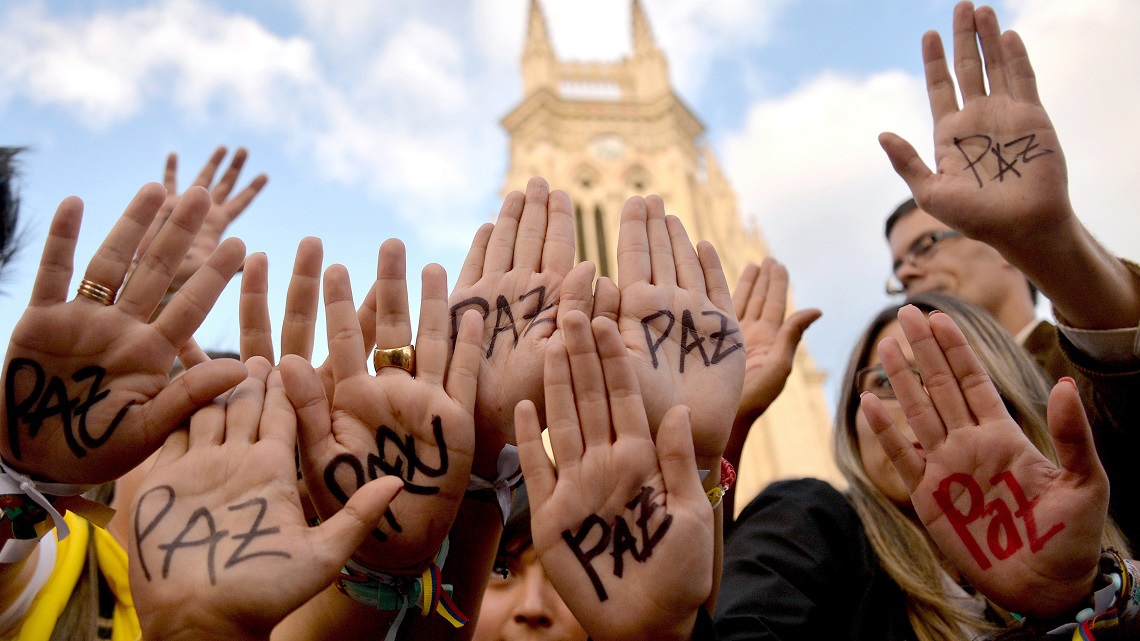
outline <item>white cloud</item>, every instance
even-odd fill
[[[39,104],[57,104],[73,109],[91,126],[101,127],[130,118],[143,108],[145,100],[166,96],[188,110],[200,111],[217,102],[250,122],[262,122],[278,113],[274,105],[318,81],[311,46],[301,40],[276,37],[251,18],[226,15],[192,0],[173,0],[158,6],[81,18],[60,19],[46,15],[39,5],[10,9],[0,29],[0,53],[8,63],[0,74],[8,95],[23,95]]]

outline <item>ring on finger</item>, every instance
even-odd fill
[[[83,296],[107,306],[113,305],[116,296],[116,292],[108,287],[87,279],[82,279],[77,290],[77,294]]]
[[[373,362],[375,371],[379,373],[382,368],[389,367],[393,367],[405,370],[414,377],[415,375],[415,349],[413,345],[408,345],[399,348],[383,349],[377,348],[373,354]]]

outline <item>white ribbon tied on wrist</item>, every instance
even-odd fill
[[[509,517],[512,497],[510,492],[522,482],[523,478],[517,447],[513,445],[505,445],[499,454],[497,461],[497,478],[492,482],[473,474],[471,474],[467,491],[494,490],[504,525]]]

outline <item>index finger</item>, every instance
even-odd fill
[[[239,147],[235,152],[230,164],[222,175],[218,183],[211,191],[212,198],[215,203],[219,203],[224,202],[226,198],[232,190],[235,184],[247,158],[248,153],[245,148]]]

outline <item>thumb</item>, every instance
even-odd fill
[[[798,311],[786,319],[778,331],[777,340],[789,355],[794,352],[801,340],[805,331],[817,320],[822,316],[822,312],[817,309],[811,308]]]
[[[878,139],[881,146],[886,153],[895,171],[907,184],[915,198],[919,199],[923,181],[932,175],[931,171],[921,159],[912,145],[894,133],[881,133]]]
[[[319,569],[327,573],[330,581],[377,525],[393,500],[403,489],[403,481],[397,476],[385,476],[365,484],[355,492],[344,507],[321,525],[310,530],[314,535],[313,546]]]
[[[157,449],[169,434],[186,422],[196,410],[245,380],[247,373],[246,367],[237,360],[225,358],[199,363],[188,369],[168,384],[148,405],[147,425],[149,429],[146,435],[148,446],[152,449]]]
[[[1070,377],[1063,377],[1054,387],[1049,397],[1047,411],[1047,420],[1061,467],[1066,471],[1084,479],[1098,474],[1103,476],[1104,472],[1096,453],[1089,423],[1080,399],[1076,383]]]
[[[581,311],[589,317],[593,307],[592,285],[596,269],[593,263],[588,261],[583,261],[570,270],[563,280],[559,297],[557,315],[559,320],[564,318],[566,313],[576,310]]]
[[[673,406],[665,415],[656,435],[657,456],[666,490],[671,497],[680,499],[684,502],[703,502],[708,504],[697,470],[691,427],[690,408],[683,405]]]

